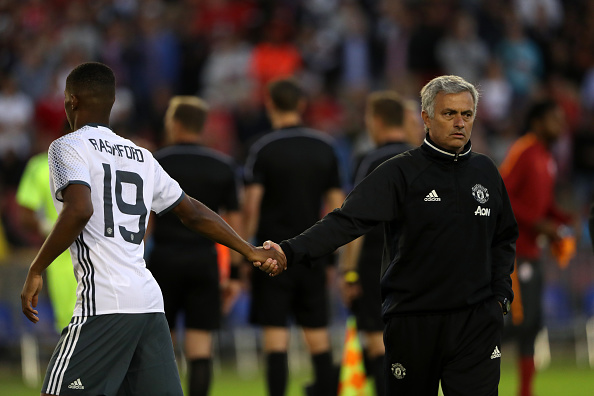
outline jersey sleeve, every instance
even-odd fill
[[[91,180],[89,166],[82,154],[85,149],[81,142],[74,138],[66,139],[66,137],[55,141],[49,146],[48,157],[50,172],[50,185],[52,192],[58,201],[63,201],[62,192],[69,184],[83,184],[91,188]]]
[[[164,170],[156,159],[152,158],[154,165],[154,184],[152,208],[158,215],[163,215],[176,206],[182,200],[185,195],[178,182],[175,180]]]

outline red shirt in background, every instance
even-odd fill
[[[539,141],[533,133],[527,133],[512,145],[507,156],[501,165],[500,172],[505,184],[519,228],[519,237],[516,244],[517,256],[528,259],[536,259],[540,257],[540,250],[537,243],[538,234],[534,229],[535,224],[544,219],[548,219],[562,223],[570,222],[570,217],[557,207],[555,201],[555,188],[557,169],[556,163],[547,147]]]

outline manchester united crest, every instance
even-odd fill
[[[472,194],[475,199],[480,203],[483,204],[487,202],[489,198],[489,194],[487,188],[486,188],[479,184],[477,184],[472,187]]]
[[[406,374],[406,370],[402,364],[398,363],[394,363],[391,367],[392,374],[398,379],[402,379],[404,378]]]

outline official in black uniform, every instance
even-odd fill
[[[174,216],[169,214],[162,216],[154,216],[154,246],[148,261],[148,266],[162,289],[166,315],[173,337],[179,312],[185,313],[185,352],[189,369],[189,390],[191,396],[208,395],[212,374],[212,331],[220,328],[221,310],[221,291],[217,251],[213,242],[190,231]],[[207,115],[207,104],[200,99],[192,96],[179,96],[171,99],[165,118],[166,133],[171,145],[157,151],[154,155],[161,165],[181,186],[186,193],[202,202],[210,209],[221,214],[234,229],[241,233],[241,215],[238,198],[239,181],[234,163],[230,158],[218,152],[200,145],[201,134]],[[238,256],[233,253],[232,279],[222,285],[227,296],[231,297],[239,293]]]
[[[366,368],[368,375],[374,378],[376,394],[381,396],[385,394],[383,367],[384,354],[383,331],[384,325],[381,315],[381,298],[379,285],[384,241],[383,225],[377,225],[374,229],[347,245],[340,267],[343,274],[342,292],[346,305],[350,307],[357,320],[357,327],[363,334]],[[394,91],[379,91],[370,94],[367,100],[365,120],[368,134],[376,147],[364,155],[359,161],[355,172],[354,185],[358,184],[378,166],[385,161],[399,154],[414,148],[411,143],[415,142],[419,131],[405,128],[405,120],[408,115],[405,101]]]
[[[277,244],[265,243],[284,251],[289,262],[288,272],[298,267],[295,263],[311,261],[368,232],[380,223],[384,224],[385,242],[381,276],[382,314],[386,324],[384,329],[386,393],[390,395],[437,396],[440,379],[444,394],[476,396],[497,395],[500,376],[501,338],[503,318],[513,297],[511,282],[518,229],[505,188],[496,166],[488,157],[471,151],[470,137],[478,103],[478,93],[473,85],[456,76],[441,76],[430,81],[421,91],[422,115],[427,133],[423,146],[399,155],[383,163],[353,189],[341,207],[298,236]]]
[[[304,95],[300,87],[292,80],[284,79],[270,83],[265,101],[267,113],[275,130],[257,140],[251,148],[245,166],[246,188],[244,206],[244,219],[248,237],[254,237],[259,245],[272,236],[281,239],[300,233],[320,219],[323,210],[329,211],[340,206],[344,198],[339,176],[338,163],[329,135],[303,127],[301,116],[306,104]],[[288,377],[287,353],[289,336],[288,328],[291,317],[303,330],[307,346],[312,356],[312,363],[315,373],[315,395],[337,394],[328,331],[328,300],[325,265],[319,265],[311,269],[297,265],[290,271],[273,279],[254,269],[252,276],[252,295],[251,318],[252,323],[263,327],[264,345],[267,369],[266,377],[269,396],[279,396],[285,394]]]

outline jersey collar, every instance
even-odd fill
[[[102,127],[106,127],[104,128],[110,129],[110,127],[108,125],[96,123],[89,123],[85,124],[91,127],[97,128],[101,126]]]
[[[421,146],[422,149],[431,156],[437,159],[448,162],[452,161],[464,160],[470,157],[471,149],[471,141],[469,140],[460,153],[456,153],[445,149],[440,147],[431,140],[428,134],[427,134],[423,143]]]

